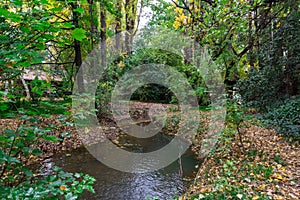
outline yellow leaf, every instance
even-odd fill
[[[61,187],[60,185],[60,189],[63,191],[67,190],[66,186],[62,185]]]
[[[283,180],[283,177],[280,175],[279,174],[276,178],[279,180]]]
[[[123,61],[119,61],[121,62],[117,65],[122,68],[126,66],[125,65]]]
[[[263,184],[261,185],[256,189],[260,191],[264,191],[265,189],[265,185]]]
[[[279,21],[276,25],[276,28],[279,28],[281,24]]]
[[[283,179],[282,175],[278,174],[275,174],[271,177],[279,180],[283,180]]]
[[[186,18],[186,16],[182,14],[181,16],[180,14],[179,21],[183,22]]]
[[[253,196],[252,199],[252,200],[256,200],[260,198],[260,197],[256,195],[257,196]]]
[[[285,199],[281,196],[277,195],[273,198],[276,200],[282,200]]]
[[[209,192],[212,190],[209,188],[201,188],[200,193],[204,193]]]
[[[181,25],[181,23],[177,21],[175,21],[173,25],[173,27],[177,30]]]
[[[180,8],[176,7],[174,10],[174,12],[179,13],[180,13]]]

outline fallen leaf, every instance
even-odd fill
[[[257,196],[253,196],[252,199],[252,200],[256,200],[260,198],[260,197],[256,195]]]

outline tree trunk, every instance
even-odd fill
[[[125,17],[126,26],[125,41],[125,49],[127,54],[130,54],[131,50],[130,49],[130,0],[126,0],[125,3],[125,8],[126,12]]]
[[[81,46],[81,44],[79,40],[74,39],[74,45],[75,57],[74,61],[76,68],[77,78],[78,92],[81,93],[85,92],[84,86],[83,73],[81,66],[82,64]],[[79,16],[77,12],[74,12],[74,10],[78,8],[78,6],[77,4],[72,2],[70,4],[72,8],[73,20],[73,24],[77,29],[79,26]]]
[[[121,25],[122,27],[121,14],[122,10],[121,9],[121,4],[119,0],[117,0],[116,7],[117,13],[118,11],[116,18],[115,35],[116,33],[116,50],[120,51],[121,49]]]
[[[102,67],[105,67],[106,65],[106,33],[106,8],[104,2],[101,2],[100,5],[100,23],[101,29],[100,33],[101,45],[101,63]]]
[[[6,99],[7,95],[9,92],[9,82],[11,81],[7,80],[4,82],[4,90],[5,88],[4,97],[3,95],[4,99]]]
[[[94,5],[94,1],[92,0],[88,0],[89,6],[90,23],[91,41],[91,44],[92,50],[95,44],[96,44],[95,39],[95,38],[97,35],[97,28],[94,22],[93,15],[94,17],[94,11],[93,7]]]
[[[25,81],[22,75],[21,74],[20,79],[21,81],[25,90],[26,94],[26,98],[27,100],[31,99],[30,91],[28,86]]]
[[[125,43],[125,49],[127,54],[130,54],[132,50],[133,36],[134,34],[135,22],[137,14],[137,1],[135,0],[126,0],[125,3],[125,13],[126,11],[125,18],[126,24]]]

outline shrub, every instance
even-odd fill
[[[263,116],[263,121],[266,126],[270,127],[275,128],[278,132],[288,136],[292,136],[298,138],[300,137],[300,117],[299,112],[300,114],[300,96],[296,97],[298,98],[292,99],[286,99],[281,105],[274,107],[269,107],[267,111]]]
[[[247,106],[252,107],[258,108],[265,111],[268,106],[274,105],[274,102],[280,102],[286,96],[280,92],[282,82],[281,81],[280,77],[283,72],[274,67],[267,66],[260,71],[253,68],[250,73],[248,78],[241,80],[237,83],[237,87],[241,95],[242,99],[246,104]]]
[[[76,172],[75,174],[62,171],[60,168],[54,166],[52,175],[42,176],[38,170],[34,170],[29,167],[29,160],[35,159],[43,153],[36,147],[37,142],[42,140],[54,142],[58,141],[60,139],[47,134],[50,130],[50,128],[39,128],[38,124],[40,123],[38,119],[34,117],[28,117],[24,114],[16,130],[10,129],[1,130],[0,135],[0,143],[1,147],[0,152],[0,199],[76,199],[86,190],[93,192],[92,186],[95,180],[94,178],[88,175],[84,175]]]
[[[104,73],[102,80],[99,82],[97,90],[97,107],[100,112],[106,113],[108,109],[108,103],[110,100],[111,94],[115,86],[118,81],[125,73],[134,68],[146,64],[163,64],[171,67],[180,73],[186,76],[188,81],[195,91],[198,99],[199,104],[206,105],[209,103],[209,98],[207,88],[203,82],[201,76],[198,72],[196,66],[184,65],[183,62],[183,58],[180,56],[171,52],[166,51],[164,50],[147,48],[145,49],[141,49],[133,53],[129,56],[125,55],[118,57],[114,62],[107,66]],[[150,102],[173,103],[177,103],[177,98],[173,94],[171,90],[162,86],[155,84],[146,84],[138,89],[134,92],[131,98],[133,100]],[[126,84],[130,87],[132,85],[129,80]],[[180,90],[181,85],[178,85]],[[173,77],[169,77],[170,79]]]

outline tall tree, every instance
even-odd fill
[[[106,11],[105,0],[102,0],[100,3],[100,31],[101,49],[101,62],[102,66],[106,66],[106,52],[107,48],[106,39],[106,31],[107,27],[106,22]]]
[[[134,31],[136,27],[135,28],[137,17],[137,7],[138,1],[136,0],[125,0],[125,21],[126,25],[125,42],[125,49],[127,54],[130,54],[132,48],[131,48],[133,40],[134,32],[136,31]]]
[[[255,54],[256,49],[259,45],[259,40],[263,30],[265,30],[275,17],[283,13],[280,9],[282,2],[278,1],[239,0],[237,1],[224,0],[220,1],[204,0],[181,0],[177,1],[173,0],[168,8],[175,12],[175,16],[173,28],[184,33],[188,32],[194,39],[196,44],[207,47],[211,53],[214,60],[220,67],[224,75],[224,82],[227,87],[228,91],[232,91],[233,87],[239,79],[248,70],[250,65],[254,65],[257,61]]]
[[[116,12],[117,10],[116,17],[115,33],[116,37],[116,48],[119,52],[121,49],[121,38],[122,22],[122,2],[118,0],[117,0],[116,5]]]
[[[83,73],[81,66],[82,64],[82,59],[81,44],[79,40],[75,38],[74,41],[74,48],[75,56],[74,61],[76,68],[77,76],[77,80],[78,90],[80,93],[85,92],[84,86]],[[79,13],[77,12],[78,6],[77,2],[72,2],[70,3],[72,10],[73,19],[73,23],[74,27],[78,30],[82,30],[80,29],[79,28]]]
[[[96,10],[94,9],[95,5],[93,4],[95,4],[94,0],[88,0],[89,8],[90,27],[90,34],[91,46],[93,50],[94,46],[95,45],[97,40],[96,39],[98,35],[97,24],[96,24],[94,19],[96,14],[98,13],[94,11]]]

